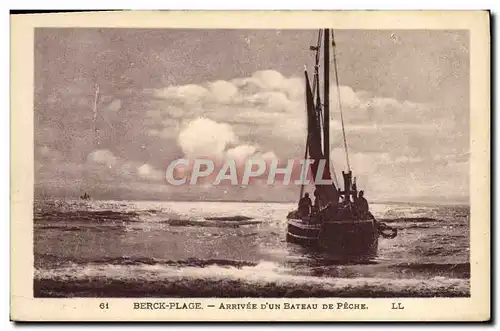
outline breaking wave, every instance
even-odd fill
[[[437,296],[446,297],[469,296],[469,283],[467,279],[436,277],[425,279],[393,279],[370,277],[340,278],[318,277],[290,274],[283,268],[267,261],[256,264],[244,264],[237,267],[227,265],[219,265],[220,261],[212,261],[203,267],[183,265],[180,269],[178,261],[176,267],[154,264],[144,264],[122,265],[108,264],[65,267],[51,270],[36,270],[35,275],[35,295],[39,297],[50,296],[65,296],[70,293],[75,296],[84,296],[144,297],[151,296],[159,297],[166,296],[180,297],[187,296],[210,297],[379,297],[433,297]]]

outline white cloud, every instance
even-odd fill
[[[251,77],[241,78],[236,78],[231,81],[235,86],[239,88],[241,94],[249,96],[262,92],[280,92],[285,93],[289,100],[296,100],[304,97],[304,90],[305,92],[304,81],[302,78],[294,77],[285,77],[279,72],[272,70],[256,71]]]
[[[285,93],[281,92],[274,92],[271,91],[267,92],[262,92],[254,94],[245,98],[244,101],[245,101],[256,107],[261,107],[269,109],[275,112],[283,112],[283,111],[287,112],[292,105],[292,101],[290,101],[288,97]]]
[[[270,161],[278,159],[278,158],[275,153],[271,151],[268,151],[264,153],[255,153],[257,154],[253,156],[256,158],[259,158],[265,161]]]
[[[147,164],[144,164],[138,167],[137,168],[137,172],[140,178],[148,180],[160,180],[164,177],[162,172],[155,169],[151,165]]]
[[[237,142],[237,138],[230,125],[223,123],[219,123],[206,118],[200,117],[188,122],[186,126],[181,131],[177,140],[179,145],[186,156],[190,158],[203,156],[204,157],[220,157],[228,144]]]
[[[337,93],[337,86],[332,84],[330,90],[330,102],[332,111],[339,111],[339,106],[338,96],[340,93],[340,98],[341,104],[343,108],[349,108],[360,107],[361,101],[358,96],[351,87],[347,86],[339,86],[339,90]]]
[[[62,154],[58,151],[51,148],[47,146],[43,146],[36,148],[36,155],[40,157],[49,161],[57,161],[61,159],[62,158]]]
[[[96,150],[90,153],[87,158],[88,161],[94,163],[102,165],[104,165],[111,168],[112,167],[116,164],[118,160],[116,156],[110,151],[106,149],[102,149],[100,150]]]
[[[200,101],[204,98],[209,95],[210,92],[205,88],[201,86],[194,84],[188,84],[190,85],[174,86],[170,86],[166,88],[155,91],[155,95],[160,98],[171,99],[176,99],[184,101],[186,103],[195,103]]]
[[[224,104],[226,103],[230,103],[235,95],[238,93],[238,88],[233,84],[229,82],[220,80],[209,84],[209,88],[212,96],[215,102],[219,102]]]
[[[232,159],[236,161],[243,161],[247,159],[252,156],[255,152],[257,148],[254,146],[244,144],[230,149],[226,151],[226,154],[227,158]]]
[[[283,83],[285,79],[282,74],[276,71],[272,70],[261,70],[263,71],[258,71],[254,73],[250,79],[246,80],[246,83],[252,83],[256,85],[262,89],[267,90],[279,89],[283,87]]]
[[[95,150],[87,156],[87,164],[83,165],[87,169],[92,172],[94,177],[101,178],[106,181],[115,180],[131,180],[135,181],[139,180],[148,181],[160,181],[164,178],[162,171],[156,169],[151,165],[147,163],[142,163],[134,161],[125,160],[116,156],[110,151],[110,150],[103,149],[99,150]],[[72,166],[73,169],[78,169],[81,167],[76,166]]]

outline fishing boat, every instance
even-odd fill
[[[340,257],[354,256],[359,257],[372,257],[377,254],[379,235],[388,238],[394,238],[397,234],[396,230],[376,220],[368,209],[368,204],[357,187],[356,180],[351,170],[346,138],[339,85],[335,48],[334,31],[327,29],[320,29],[316,46],[311,46],[310,50],[315,52],[314,72],[311,85],[307,69],[304,70],[307,120],[307,133],[304,159],[309,159],[311,163],[309,168],[314,179],[315,195],[314,205],[310,205],[311,200],[304,197],[304,184],[300,187],[299,208],[289,213],[287,217],[287,241],[304,246],[317,248]],[[342,172],[343,188],[338,184],[335,172],[331,170],[330,151],[330,49],[333,53],[333,61],[337,99],[338,103],[347,170]],[[320,81],[320,68],[321,54],[323,58],[323,82]],[[323,93],[319,92],[322,85]]]

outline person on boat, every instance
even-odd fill
[[[316,190],[315,189],[314,194],[315,198],[314,203],[312,206],[311,214],[317,213],[320,209],[320,196],[318,191]]]
[[[310,198],[309,197],[309,193],[305,193],[304,197],[301,198],[299,202],[299,213],[304,216],[309,216],[312,205],[312,202]]]
[[[356,200],[356,207],[359,212],[363,214],[365,214],[369,212],[369,206],[367,201],[364,197],[364,191],[360,189],[359,194]]]
[[[352,201],[351,200],[350,198],[344,195],[342,195],[341,194],[339,203],[342,208],[345,208],[350,205]]]
[[[357,190],[356,177],[354,177],[354,180],[352,186],[353,195],[352,193],[353,201],[356,205],[356,199],[357,201],[358,195]]]

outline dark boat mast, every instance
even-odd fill
[[[335,79],[338,105],[339,109],[341,123],[344,148],[346,160],[347,172],[342,171],[344,182],[344,195],[346,200],[350,199],[351,193],[353,196],[354,201],[357,195],[355,182],[353,183],[352,173],[349,159],[347,142],[344,123],[342,104],[338,74],[337,62],[336,55],[336,47],[333,30],[332,33],[332,45],[333,61],[335,73]],[[325,38],[325,44],[327,41],[326,36]],[[326,100],[325,103],[326,106]]]
[[[322,186],[317,187],[332,203],[336,204],[338,199],[338,195],[343,195],[348,201],[352,193],[354,200],[356,196],[356,188],[353,182],[348,153],[347,142],[344,123],[337,67],[334,34],[330,29],[321,29],[319,32],[317,46],[311,46],[310,49],[316,52],[315,68],[312,91],[308,90],[312,98],[315,94],[316,100],[310,99],[307,107],[312,107],[308,116],[312,116],[313,112],[315,118],[308,124],[308,136],[306,142],[306,148],[305,155],[309,154],[314,160],[325,159],[324,179],[334,179],[335,184],[332,186],[336,194],[328,193],[329,189]],[[336,91],[342,129],[345,154],[346,158],[347,172],[342,171],[344,182],[344,188],[337,191],[338,184],[336,179],[335,170],[331,169],[330,150],[330,53],[330,47],[332,47],[333,59],[333,64],[335,72],[335,77]],[[319,67],[321,50],[323,54],[323,102],[321,102],[320,90]],[[302,197],[304,187],[302,186],[300,192],[300,197]],[[317,170],[313,169],[314,176]],[[318,168],[314,164],[312,168]],[[307,75],[306,71],[306,80],[308,80]]]
[[[325,106],[321,99],[329,98],[329,64],[326,65],[326,71],[323,69],[326,82],[323,87],[323,93],[320,92],[320,74],[319,69],[322,54],[324,58],[324,62],[328,62],[329,55],[329,50],[326,50],[327,54],[325,58],[324,54],[325,50],[321,50],[321,46],[325,47],[329,46],[324,44],[325,39],[324,30],[320,29],[318,36],[317,46],[310,46],[310,50],[316,51],[316,58],[314,68],[314,76],[312,90],[307,71],[305,69],[306,91],[306,109],[308,122],[307,129],[308,134],[307,139],[306,154],[314,161],[310,167],[313,176],[316,180],[320,175],[322,180],[328,181],[332,179],[332,175],[330,165],[329,122],[329,111],[326,118],[323,113]],[[315,197],[320,199],[320,206],[337,205],[340,192],[336,189],[336,178],[334,177],[334,183],[328,184],[315,182]],[[326,105],[328,112],[329,108],[328,101]],[[303,187],[301,187],[301,198],[303,191]],[[325,40],[329,42],[329,35]]]
[[[330,48],[329,41],[329,29],[325,29],[324,34],[324,83],[324,92],[323,101],[324,99],[323,114],[324,118],[323,123],[323,153],[326,160],[325,168],[330,170],[330,144],[329,140],[330,120],[329,92],[329,80],[330,68],[329,64],[330,60],[329,49]]]
[[[323,36],[323,61],[324,65],[323,72],[324,79],[323,86],[324,91],[323,96],[323,121],[321,121],[323,128],[323,153],[326,161],[325,168],[330,170],[330,84],[330,47],[332,47],[333,59],[333,63],[335,74],[336,91],[339,110],[341,123],[344,148],[346,160],[347,172],[343,171],[342,172],[344,183],[344,190],[338,193],[343,193],[346,200],[349,200],[352,193],[354,200],[357,196],[355,181],[353,186],[353,181],[349,158],[347,142],[344,123],[343,112],[340,91],[336,54],[336,47],[333,29],[331,32],[331,46],[330,43],[330,29],[324,29]]]
[[[312,86],[306,69],[304,70],[305,86],[305,101],[307,116],[307,133],[305,157],[309,156],[312,161],[310,168],[315,180],[315,205],[313,211],[307,211],[307,216],[301,208],[301,200],[298,209],[288,214],[288,220],[287,241],[298,243],[304,245],[318,247],[339,253],[370,255],[376,253],[378,245],[378,235],[388,238],[393,238],[397,235],[397,231],[383,223],[377,222],[368,210],[360,209],[350,205],[351,195],[356,203],[357,196],[356,179],[353,180],[349,159],[346,135],[345,131],[336,58],[334,34],[331,30],[331,46],[330,42],[330,29],[319,29],[317,46],[310,46],[310,50],[315,51],[314,77]],[[342,191],[336,179],[335,170],[330,159],[330,59],[330,47],[332,47],[333,59],[333,64],[335,72],[335,86],[340,116],[346,161],[347,171],[342,171],[344,186]],[[323,96],[320,92],[320,75],[319,70],[321,58],[323,54]],[[323,175],[323,179],[335,179],[331,182],[322,183],[317,179],[319,174]],[[318,165],[322,160],[325,166],[321,174]],[[346,205],[339,200],[341,197],[345,198]],[[302,183],[300,194],[301,199],[304,187]],[[357,222],[344,222],[356,219]],[[391,229],[391,233],[383,232]]]

